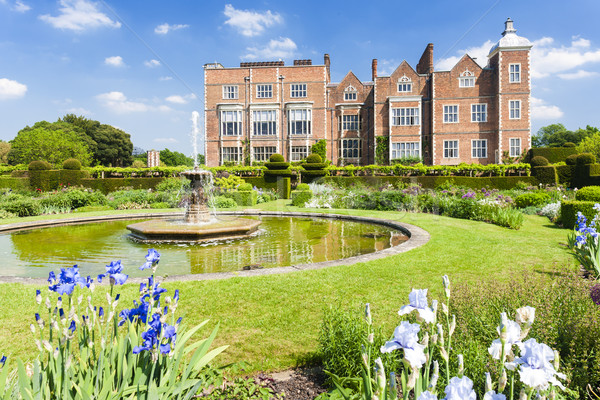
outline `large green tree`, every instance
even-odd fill
[[[133,161],[132,153],[133,151],[133,143],[131,142],[130,135],[123,131],[110,125],[102,124],[98,121],[93,120],[73,114],[66,114],[60,121],[68,123],[81,129],[89,138],[92,143],[90,146],[95,163],[107,166],[129,166]]]
[[[10,164],[14,165],[22,163],[27,164],[32,161],[39,160],[47,161],[56,166],[61,165],[63,161],[69,158],[75,158],[81,161],[82,165],[89,165],[91,160],[91,153],[89,150],[87,136],[79,129],[63,122],[51,123],[44,121],[36,122],[33,127],[27,127],[18,132],[17,136],[11,141],[11,147],[7,157]]]
[[[574,131],[567,130],[563,124],[553,124],[540,128],[536,134],[532,138],[532,143],[533,147],[560,147],[569,142],[576,144],[578,144],[583,140],[598,131],[598,129],[589,125],[584,129],[581,128],[573,132]]]
[[[194,166],[194,162],[192,158],[186,156],[182,153],[175,151],[170,151],[169,149],[165,149],[160,151],[160,161],[167,166],[190,166],[190,167]]]

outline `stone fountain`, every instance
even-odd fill
[[[188,243],[219,239],[237,238],[246,236],[256,231],[261,221],[242,218],[230,220],[220,220],[213,216],[208,205],[209,201],[210,189],[213,179],[211,172],[199,168],[197,164],[197,145],[196,138],[198,130],[198,113],[194,112],[192,116],[193,125],[194,169],[182,172],[181,175],[190,180],[191,191],[188,200],[184,220],[151,220],[128,225],[127,229],[131,232],[130,236],[133,240],[146,243],[163,242]]]

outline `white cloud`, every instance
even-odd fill
[[[544,100],[532,97],[531,98],[531,116],[532,120],[553,120],[561,118],[564,114],[562,110],[558,106],[548,105]]]
[[[470,47],[466,49],[457,50],[457,56],[452,56],[438,60],[435,64],[435,70],[444,71],[451,70],[462,57],[466,54],[473,58],[475,58],[477,63],[482,67],[486,66],[488,61],[487,56],[490,50],[494,44],[492,41],[488,40],[479,46]]]
[[[20,98],[24,96],[27,90],[27,86],[16,81],[4,78],[0,78],[0,100],[4,100]]]
[[[23,13],[28,11],[32,8],[28,5],[18,0],[17,0],[12,8],[14,11]]]
[[[70,108],[66,110],[67,113],[79,115],[85,115],[89,116],[93,114],[91,111],[84,108],[78,107],[74,108]]]
[[[155,59],[151,59],[153,60],[145,61],[144,60],[144,64],[146,67],[153,68],[157,67],[161,65],[160,61],[159,61]]]
[[[114,67],[124,67],[125,65],[121,56],[111,56],[113,57],[109,57],[105,58],[104,63],[107,65]]]
[[[169,31],[173,31],[181,29],[187,28],[190,26],[186,24],[181,24],[171,25],[167,23],[159,25],[154,29],[154,33],[159,34],[166,35]]]
[[[268,45],[262,48],[250,47],[246,49],[249,53],[242,57],[244,59],[281,59],[293,57],[297,49],[297,45],[289,38],[280,37],[278,40],[273,39],[269,41]]]
[[[169,81],[173,79],[173,77],[169,76],[162,76],[164,77],[160,77],[159,80],[160,81]]]
[[[260,35],[266,28],[276,24],[280,24],[283,22],[283,18],[277,13],[273,13],[269,10],[263,13],[247,10],[236,10],[230,3],[225,6],[224,14],[229,18],[224,23],[235,28],[244,36],[250,37]]]
[[[179,141],[177,139],[173,138],[157,138],[153,139],[153,142],[158,143],[179,143]]]
[[[49,23],[56,28],[66,30],[71,30],[77,32],[81,32],[87,29],[102,27],[120,28],[121,22],[111,20],[107,15],[99,11],[96,3],[86,0],[60,0],[60,8],[58,16],[42,15],[38,18]]]
[[[558,74],[559,77],[566,80],[572,80],[586,78],[594,77],[599,75],[599,73],[597,72],[592,71],[578,70],[578,71],[571,73]]]
[[[122,92],[116,91],[96,95],[96,99],[100,101],[103,106],[118,114],[138,113],[142,112],[155,111],[168,112],[172,110],[170,107],[163,105],[155,106],[139,101],[135,101],[129,100]]]
[[[553,46],[554,42],[552,38],[545,37],[533,42],[533,47],[531,51],[531,76],[534,78],[545,78],[557,74],[564,79],[576,79],[575,76],[580,72],[568,72],[584,65],[595,63],[600,63],[600,48],[592,49],[590,40],[577,37],[573,37],[570,46]]]
[[[192,100],[196,99],[196,95],[192,94],[191,94],[184,96],[176,95],[168,96],[165,100],[168,102],[176,104],[186,104],[191,100]]]

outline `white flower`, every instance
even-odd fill
[[[460,378],[455,377],[451,378],[449,383],[445,390],[446,398],[445,396],[444,400],[476,400],[476,394],[473,388],[473,383],[468,377],[464,376]]]
[[[428,307],[427,293],[427,289],[413,289],[409,295],[409,305],[402,306],[398,313],[400,315],[408,314],[414,310],[417,310],[420,318],[426,322],[431,323],[435,321],[435,314],[432,309]]]
[[[520,366],[519,374],[521,382],[530,387],[537,390],[543,390],[547,389],[549,383],[553,385],[558,386],[564,389],[563,385],[555,378],[558,377],[564,379],[565,375],[557,372],[551,362],[554,358],[554,352],[550,347],[543,343],[539,343],[533,338],[523,343],[523,347],[521,357],[515,359],[515,364]]]
[[[521,328],[519,324],[514,321],[510,320],[506,317],[506,313],[502,313],[501,316],[502,316],[500,326],[497,327],[497,331],[501,339],[497,339],[493,341],[491,346],[488,349],[489,354],[495,359],[500,359],[502,350],[502,339],[504,339],[504,349],[505,355],[513,355],[512,346],[515,345],[521,346]]]
[[[516,310],[516,322],[521,325],[526,323],[526,324],[530,326],[533,324],[535,317],[535,307],[526,306],[520,308]]]
[[[421,327],[417,324],[412,324],[407,321],[402,321],[399,326],[397,326],[394,332],[394,338],[390,341],[386,342],[381,348],[381,353],[389,353],[397,349],[404,349],[404,359],[409,363],[412,368],[420,368],[426,361],[426,357],[424,353],[425,346],[418,343],[418,333]]]
[[[485,393],[483,400],[506,400],[506,396],[503,394],[497,394],[493,391],[489,391]]]
[[[417,400],[438,400],[437,396],[432,393],[428,391],[425,391],[419,396]]]

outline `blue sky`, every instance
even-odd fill
[[[307,0],[302,2],[250,1],[151,0],[103,1],[77,0],[0,0],[0,140],[10,140],[24,127],[41,120],[53,121],[70,112],[119,127],[130,134],[134,145],[146,149],[169,149],[191,154],[192,111],[203,111],[203,64],[217,61],[230,68],[242,61],[284,59],[288,65],[294,59],[311,58],[315,64],[322,64],[324,52],[331,55],[332,81],[340,81],[350,69],[363,81],[371,80],[371,59],[378,58],[380,76],[392,72],[405,58],[414,68],[427,43],[433,42],[436,70],[448,69],[466,52],[484,64],[490,47],[500,39],[506,17],[512,17],[519,35],[533,41],[532,132],[548,124],[562,122],[569,130],[589,125],[600,126],[600,35],[598,25],[600,2],[596,0],[575,0],[570,2],[547,0],[434,1],[422,4],[406,1],[321,1]]]

